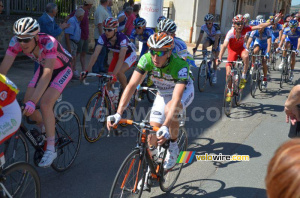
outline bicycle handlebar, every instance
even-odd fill
[[[89,73],[88,72],[87,77],[100,77],[98,78],[102,77],[111,78],[112,80],[113,76],[112,75],[104,74],[93,73]]]
[[[144,128],[152,130],[156,132],[159,130],[159,127],[152,126],[148,124],[147,124],[144,122],[135,122],[132,120],[125,119],[121,119],[118,124],[125,124],[139,126],[140,128]],[[112,121],[111,119],[110,121]]]
[[[240,61],[222,61],[224,60],[220,61],[226,63],[231,63],[242,64],[244,62]]]

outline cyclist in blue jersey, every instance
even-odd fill
[[[198,38],[196,46],[193,50],[194,54],[196,52],[199,45],[202,39],[204,33],[208,34],[202,46],[202,50],[206,51],[207,49],[207,47],[212,46],[213,56],[214,57],[218,57],[220,50],[220,37],[221,33],[220,28],[218,24],[213,23],[214,19],[214,16],[211,14],[207,14],[204,18],[205,24],[201,26],[201,29],[200,34]],[[214,60],[213,63],[213,67],[214,69],[212,83],[216,84],[217,82],[217,66]],[[206,52],[202,53],[205,54],[205,53]]]
[[[284,29],[283,35],[281,39],[281,41],[278,48],[277,47],[277,51],[281,50],[281,48],[284,42],[286,43],[284,45],[285,49],[290,49],[295,50],[298,55],[299,52],[300,44],[299,40],[300,36],[300,27],[298,27],[298,21],[296,20],[290,20],[289,23],[289,27]],[[295,53],[292,53],[291,58],[291,73],[290,80],[294,79],[293,78],[293,73],[295,65]],[[283,62],[281,62],[279,66],[279,70],[281,70],[283,66]],[[286,55],[286,51],[284,51],[282,55],[284,58]]]
[[[136,18],[133,24],[134,24],[135,29],[132,30],[130,37],[129,37],[132,43],[136,43],[135,42],[136,37],[138,40],[139,41],[143,43],[142,49],[140,55],[140,57],[148,51],[147,41],[150,36],[155,33],[153,29],[149,28],[146,28],[146,20],[143,18]]]
[[[249,48],[249,46],[253,39],[253,37],[255,37],[253,54],[258,54],[260,50],[262,51],[262,55],[266,55],[266,57],[264,57],[262,61],[264,77],[263,79],[262,86],[263,88],[267,88],[267,70],[268,72],[267,62],[266,58],[269,59],[269,55],[271,48],[271,43],[272,33],[270,29],[268,28],[261,28],[260,30],[256,30],[251,32],[249,40],[247,44],[247,48]],[[261,19],[259,23],[262,24],[262,23],[266,23],[265,20]],[[254,67],[250,68],[253,69],[253,68]]]
[[[275,23],[275,24],[268,27],[271,29],[272,33],[272,43],[274,43],[274,47],[277,48],[279,43],[280,43],[280,39],[282,35],[283,31],[283,26],[281,24],[277,23]],[[268,20],[269,21],[274,19],[274,16],[270,16]]]

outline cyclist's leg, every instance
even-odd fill
[[[206,38],[202,46],[202,50],[207,50],[207,46],[208,48],[211,44],[211,43],[210,39]]]
[[[295,67],[295,65],[296,61],[295,63],[296,59],[295,61],[296,55],[295,57],[295,53],[294,51],[291,55],[291,67],[292,73]],[[296,50],[297,48],[298,42],[291,42],[292,48],[292,50]]]
[[[232,50],[229,47],[228,50],[228,56],[227,61],[236,61],[238,57],[238,53],[237,52]],[[231,73],[231,65],[232,64],[228,63],[226,65],[226,82],[228,77]],[[228,88],[231,89],[232,87],[232,83],[231,81],[228,85]]]
[[[246,74],[248,69],[249,63],[249,53],[245,48],[241,53],[241,57],[244,63],[244,71],[242,73],[242,79],[246,79]]]
[[[114,70],[118,60],[119,54],[115,52],[113,52],[113,57],[109,66],[108,70],[108,74],[112,74],[112,73]],[[107,85],[107,89],[110,91],[112,91],[112,84],[113,84],[112,82],[108,82]]]
[[[134,65],[135,61],[136,63],[137,56],[135,52],[131,52],[133,53],[126,55],[124,62],[122,66],[117,75],[118,79],[119,80],[124,90],[127,85],[127,79],[125,75],[125,72]]]

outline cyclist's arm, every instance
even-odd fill
[[[286,36],[284,33],[279,44],[278,48],[281,48],[285,40]]]
[[[123,113],[123,112],[127,107],[127,105],[129,102],[137,87],[142,81],[144,77],[147,73],[147,72],[143,74],[137,71],[134,71],[131,78],[122,95],[119,103],[117,113],[119,113],[121,116]]]
[[[256,26],[252,26],[252,31],[257,30],[261,30],[259,29],[265,28],[271,25],[273,23],[268,22],[267,23],[263,23]]]
[[[283,28],[279,33],[279,37],[278,38],[280,42],[283,34]]]
[[[215,37],[215,42],[213,48],[213,49],[217,49],[219,42],[218,41],[220,37],[220,34],[217,34]]]
[[[9,70],[13,63],[15,59],[15,57],[11,56],[6,54],[0,66],[0,73],[6,75],[7,75],[8,70]]]
[[[252,41],[253,39],[254,38],[250,36],[247,42],[246,48],[249,49]]]
[[[117,62],[116,66],[113,72],[114,75],[117,75],[122,66],[124,62],[125,57],[127,49],[129,48],[125,47],[121,47],[119,54],[119,58]]]
[[[87,71],[91,71],[91,70],[97,59],[102,49],[102,45],[97,45],[94,51],[94,52],[90,58],[90,60],[88,64]]]
[[[219,60],[222,60],[223,54],[224,54],[227,47],[229,43],[230,42],[225,40],[221,48],[221,50],[219,56]]]
[[[202,31],[199,35],[196,45],[195,49],[196,48],[197,49],[201,41],[203,36],[203,32]]]
[[[298,39],[297,49],[299,52],[300,46],[300,36]]]
[[[271,43],[272,38],[271,37],[267,39],[267,45],[268,43],[267,48],[267,53],[270,53],[271,47],[271,45],[272,41]]]
[[[181,106],[181,99],[186,86],[186,84],[182,83],[177,83],[174,88],[174,89],[171,101],[170,100],[170,105],[168,113],[166,116],[166,118],[163,124],[165,126],[170,127],[171,123],[174,118],[174,116],[178,115],[178,108],[182,107]]]
[[[29,99],[31,101],[35,103],[36,105],[38,101],[39,101],[41,97],[44,93],[47,88],[52,77],[53,70],[56,59],[57,58],[51,58],[47,59],[46,59],[44,68],[43,69],[43,73],[37,85],[33,94],[32,95]]]

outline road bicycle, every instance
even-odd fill
[[[284,83],[289,83],[291,76],[291,57],[292,53],[296,53],[296,51],[294,50],[289,50],[285,49],[286,53],[287,52],[285,57],[282,57],[283,61],[283,67],[281,73],[280,84],[280,88],[283,88],[283,83],[286,82]]]
[[[256,59],[254,65],[253,71],[251,76],[251,80],[250,89],[251,95],[254,99],[257,88],[262,92],[262,91],[266,91],[266,89],[263,89],[262,85],[263,79],[263,71],[262,58],[267,57],[264,55],[252,55],[257,58]]]

